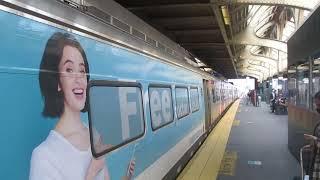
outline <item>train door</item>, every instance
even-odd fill
[[[219,96],[219,90],[221,90],[217,87],[219,87],[219,81],[215,79],[216,80],[211,80],[210,87],[212,94],[211,92],[212,97],[211,102],[211,123],[210,127],[211,126],[215,125],[217,121],[220,114],[220,109],[219,105],[220,101]]]
[[[208,80],[203,79],[203,85],[204,95],[205,111],[205,131],[207,131],[208,130],[210,126],[211,112],[211,97],[210,93],[211,95],[210,81]]]

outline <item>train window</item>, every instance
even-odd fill
[[[136,83],[130,83],[97,80],[93,81],[90,81],[89,86],[89,114],[90,140],[94,157],[98,157],[105,154],[126,144],[142,136],[145,128],[143,114],[142,95],[140,85]]]
[[[303,64],[302,64],[297,67],[298,71],[297,74],[298,84],[297,82],[298,88],[297,105],[303,107],[309,108],[309,71],[309,63],[307,62]]]
[[[172,97],[171,88],[169,87],[149,87],[150,111],[151,115],[151,119],[152,129],[155,130],[164,126],[168,124],[173,121],[173,112]]]
[[[200,109],[199,104],[199,96],[198,89],[196,88],[190,88],[190,95],[191,107],[191,111],[194,112],[199,110]]]
[[[176,110],[177,116],[179,119],[189,114],[190,111],[189,106],[188,93],[188,89],[185,87],[179,87],[175,89],[176,99]]]
[[[296,66],[291,66],[289,67],[288,68],[288,85],[287,83],[288,87],[288,96],[290,103],[296,105],[297,95],[298,91],[297,90],[297,70]]]

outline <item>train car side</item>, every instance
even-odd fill
[[[218,118],[232,102],[233,97],[229,96],[231,90],[226,90],[226,83],[213,77],[210,78],[187,68],[166,62],[160,59],[85,33],[41,18],[21,13],[16,10],[1,6],[0,15],[0,22],[11,22],[0,29],[1,41],[0,53],[2,57],[0,63],[1,115],[5,121],[0,129],[2,134],[0,141],[5,147],[0,150],[0,156],[2,160],[0,179],[29,179],[30,160],[33,149],[45,140],[50,130],[54,128],[57,118],[45,118],[41,115],[44,104],[39,85],[39,72],[44,70],[39,68],[47,41],[52,35],[58,32],[72,35],[82,46],[88,60],[90,79],[88,83],[89,113],[82,113],[81,118],[91,131],[96,131],[109,146],[99,153],[95,146],[91,148],[96,156],[104,155],[111,179],[119,179],[128,174],[128,164],[135,160],[134,179],[174,179],[204,139],[206,134],[218,122]],[[207,116],[206,108],[211,113]]]

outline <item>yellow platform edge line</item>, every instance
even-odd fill
[[[219,172],[220,166],[226,147],[232,126],[235,115],[239,106],[240,100],[237,100],[229,109],[209,135],[203,144],[192,158],[187,165],[180,174],[177,179],[182,180],[209,179],[211,180],[216,178]]]

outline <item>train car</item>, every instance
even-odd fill
[[[189,53],[157,32],[113,1],[71,1],[5,0],[0,2],[0,21],[2,25],[0,32],[1,39],[0,48],[1,59],[0,63],[1,113],[2,121],[0,141],[2,145],[0,156],[2,160],[0,179],[85,179],[92,175],[98,179],[174,179],[186,164],[226,109],[236,98],[231,91],[231,85],[187,63],[183,59]],[[99,163],[103,170],[94,168],[94,163]]]

